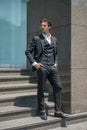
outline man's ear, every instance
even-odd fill
[[[50,32],[51,28],[49,25],[49,30]]]

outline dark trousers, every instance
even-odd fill
[[[48,79],[53,88],[53,94],[55,106],[55,111],[60,111],[61,109],[61,91],[62,87],[61,84],[60,79],[57,68],[53,66],[47,65],[48,66],[43,66],[38,70],[37,71],[38,85],[38,94],[37,92],[38,96],[38,109],[40,110],[44,110],[45,109],[44,98],[44,89],[46,86],[46,80]]]

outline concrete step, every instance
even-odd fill
[[[87,130],[87,121],[83,121],[83,122],[76,123],[68,125],[65,127],[57,127],[53,129],[47,129],[50,130]]]
[[[33,78],[36,79],[36,77],[34,73],[33,73],[31,74],[30,71],[31,70],[25,69],[20,70],[22,69],[0,69],[0,80],[3,84],[3,81],[6,81],[10,79],[11,76],[11,82],[13,77],[14,77],[14,80],[16,76],[21,79],[22,78],[23,80],[23,76],[25,80],[25,75],[27,79],[28,77],[27,78],[28,75],[32,75],[33,74]],[[70,80],[70,73],[65,72],[61,72],[60,75],[61,78],[63,80],[61,81]],[[31,77],[32,77],[32,76],[31,76]]]
[[[0,130],[32,130],[30,129],[35,130],[47,130],[49,128],[54,128],[60,126],[61,122],[61,119],[55,118],[52,116],[48,116],[48,120],[45,121],[40,119],[41,118],[37,116],[35,117],[30,117],[18,119],[15,119],[13,120],[0,122]]]
[[[30,70],[26,69],[13,69],[9,68],[11,69],[3,68],[1,69],[0,70],[0,76],[7,75],[30,75]]]
[[[26,105],[31,104],[29,103],[37,100],[37,92],[29,92],[27,93],[22,93],[12,94],[0,95],[0,107],[4,106],[8,106],[15,105],[13,106],[18,105],[19,105],[19,106],[23,104],[23,105],[28,104]],[[48,100],[49,96],[49,94],[48,93],[44,93],[45,97],[45,100]]]
[[[35,83],[35,78],[36,80],[35,76],[31,76],[21,75],[3,75],[5,76],[0,76],[0,84],[6,84],[19,83],[33,83],[31,82]]]
[[[44,121],[46,120],[41,120],[40,117],[37,116],[24,118],[11,120],[7,121],[0,122],[0,130],[47,130],[55,128],[57,129],[58,128],[61,126],[63,127],[60,129],[62,130],[62,128],[65,129],[67,125],[73,124],[78,122],[87,121],[87,112],[85,113],[80,113],[71,115],[67,115],[70,117],[66,119],[55,118],[53,115],[53,113],[49,114],[48,116],[48,120]]]
[[[15,84],[1,84],[0,87],[0,95],[6,94],[10,93],[8,94],[12,93],[10,94],[14,93],[25,92],[32,92],[36,91],[37,87],[37,84],[33,83],[19,83]]]
[[[27,106],[27,104],[24,106],[11,106],[1,107],[0,110],[0,121],[3,121],[15,119],[26,117],[34,116],[38,115],[37,106],[37,102],[34,102],[28,105],[30,106]],[[45,104],[46,104],[46,108],[50,114],[51,113],[54,111],[54,104],[55,103],[51,102],[46,101]]]

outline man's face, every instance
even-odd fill
[[[49,31],[50,27],[49,27],[47,22],[42,22],[40,26],[41,31],[46,34],[50,32]]]

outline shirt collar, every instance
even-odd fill
[[[50,45],[51,43],[51,34],[48,36],[44,34],[42,34],[46,40],[47,40]]]
[[[46,34],[42,33],[42,34],[45,38],[50,39],[51,37],[51,33],[48,37]]]

